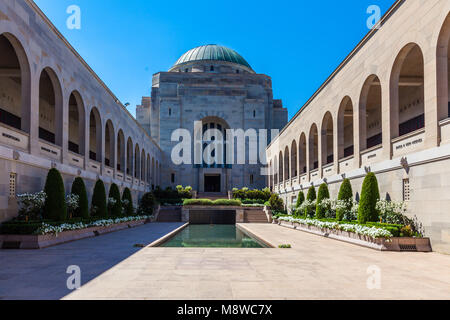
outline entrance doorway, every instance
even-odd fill
[[[219,175],[205,175],[205,180],[204,178],[205,184],[204,188],[205,192],[216,193],[220,193],[221,191],[221,176]]]

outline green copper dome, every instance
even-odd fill
[[[182,64],[190,62],[207,60],[218,61],[224,61],[238,64],[246,67],[252,69],[245,59],[235,51],[226,47],[218,45],[205,45],[190,50],[181,56],[175,64],[174,67]]]

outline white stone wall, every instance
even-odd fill
[[[316,125],[320,133],[323,129],[321,125],[326,112],[330,112],[333,119],[333,144],[335,159],[331,169],[322,167],[322,139],[320,134],[318,144],[319,170],[314,176],[309,162],[307,175],[292,178],[288,181],[274,181],[273,176],[270,184],[289,204],[300,189],[307,190],[312,183],[317,186],[326,181],[335,198],[344,176],[350,178],[355,192],[359,192],[367,169],[377,174],[382,196],[388,193],[393,200],[403,200],[403,179],[410,178],[411,197],[408,214],[412,216],[416,215],[424,224],[427,235],[431,237],[434,250],[450,253],[450,215],[448,210],[450,206],[448,178],[448,168],[450,157],[448,109],[448,78],[447,68],[450,34],[450,2],[438,0],[415,0],[411,1],[397,1],[390,12],[383,18],[381,29],[370,32],[290,122],[279,136],[267,149],[267,158],[273,163],[272,172],[278,167],[278,160],[280,152],[284,155],[287,146],[290,151],[293,140],[297,145],[302,132],[307,139],[306,158],[310,160],[309,135],[311,126]],[[402,58],[412,45],[417,45],[423,54],[424,64],[424,81],[422,98],[420,91],[407,92],[400,102],[395,88],[398,83],[394,76]],[[337,160],[342,133],[338,132],[339,106],[346,96],[351,99],[353,107],[354,156],[347,159]],[[381,122],[374,113],[367,117],[360,108],[363,103],[362,91],[367,79],[376,75],[381,83]],[[425,128],[401,137],[398,136],[398,124],[421,114],[421,109],[425,114]],[[365,150],[365,140],[381,130],[384,144],[369,150]],[[407,170],[400,165],[403,156],[408,164]],[[366,122],[369,128],[366,133]]]
[[[133,149],[137,145],[140,150],[145,150],[145,157],[150,156],[155,162],[162,163],[163,157],[159,147],[71,46],[67,42],[33,2],[28,0],[5,0],[0,2],[0,35],[6,35],[15,49],[21,63],[22,75],[21,83],[24,88],[20,101],[23,114],[15,113],[22,116],[22,130],[16,130],[0,123],[0,163],[2,184],[0,191],[0,222],[17,214],[14,196],[10,197],[9,175],[14,172],[17,176],[16,193],[27,192],[36,192],[42,190],[48,169],[55,167],[61,171],[68,191],[75,176],[82,176],[85,180],[89,191],[99,177],[109,186],[113,181],[122,189],[126,187],[132,188],[135,203],[142,194],[160,183],[159,169],[152,170],[144,180],[127,178],[124,173],[125,167],[120,171],[113,167],[106,166],[104,162],[106,152],[105,129],[107,121],[112,124],[113,137],[116,142],[119,131],[124,134],[124,142],[131,138],[133,142]],[[77,136],[74,129],[69,123],[69,98],[74,91],[79,94],[84,116],[80,117],[79,122],[85,129],[81,136],[82,141],[71,141],[85,146],[78,155],[68,151],[69,135]],[[55,84],[56,105],[55,116],[50,116],[49,106],[39,99],[39,79],[43,69],[50,70]],[[91,110],[97,110],[100,118],[98,127],[99,137],[90,136],[89,122]],[[57,134],[55,146],[39,139],[39,125]],[[18,104],[18,90],[3,84],[5,78],[1,78],[0,96],[15,96],[14,101]],[[100,162],[89,160],[89,146],[91,141],[96,144]],[[117,143],[110,158],[113,163],[123,155],[117,154]],[[3,98],[2,105],[6,105],[5,109],[10,111],[11,107]]]

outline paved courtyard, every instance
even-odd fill
[[[21,251],[0,250],[0,298],[5,299],[232,299],[450,299],[450,256],[433,253],[401,253],[381,252],[269,224],[246,224],[245,227],[274,245],[290,243],[293,249],[235,249],[133,248],[134,244],[148,244],[179,227],[179,223],[165,224],[148,224],[144,226],[41,250]],[[71,293],[66,287],[68,265],[79,265],[82,271],[82,288]],[[368,290],[366,282],[369,277],[367,269],[375,265],[381,272],[381,289]]]
[[[245,227],[274,245],[290,243],[293,249],[199,249],[177,248],[145,248],[118,264],[77,291],[64,298],[69,299],[347,299],[450,299],[450,256],[433,253],[403,253],[381,252],[269,224],[246,224]],[[368,268],[376,266],[381,271],[381,289],[367,289]]]
[[[81,267],[81,283],[85,284],[139,251],[140,247],[135,249],[134,244],[148,244],[179,227],[181,223],[168,223],[166,224],[147,224],[143,226],[104,235],[99,237],[86,239],[40,250],[0,250],[0,299],[60,299],[69,294],[66,284],[67,279],[70,275],[66,273],[68,266],[75,265]]]

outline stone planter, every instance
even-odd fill
[[[97,236],[117,231],[135,227],[145,224],[147,220],[139,220],[137,221],[131,221],[103,227],[94,227],[78,230],[65,231],[57,234],[37,235],[0,235],[0,248],[7,249],[40,249],[61,244],[78,240]]]
[[[361,235],[356,233],[334,229],[322,228],[299,223],[298,222],[292,223],[293,222],[280,221],[278,225],[285,227],[291,228],[325,237],[350,243],[382,251],[395,251],[399,252],[403,251],[418,252],[432,252],[431,242],[429,238],[400,238],[396,237],[388,239],[380,238],[373,238],[369,236]]]

